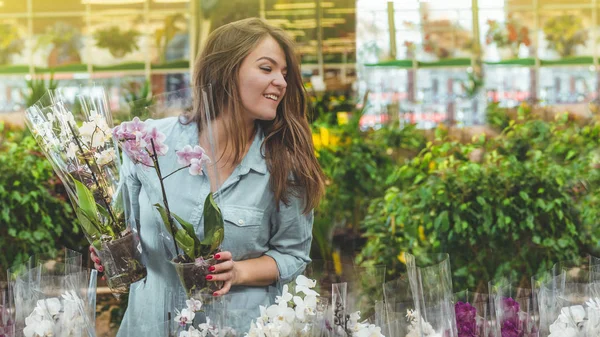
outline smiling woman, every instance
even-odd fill
[[[274,287],[279,289],[302,272],[309,261],[309,252],[312,239],[313,211],[324,192],[323,174],[315,157],[311,134],[306,115],[306,97],[297,60],[291,40],[282,30],[273,27],[259,19],[246,19],[222,26],[212,33],[195,65],[194,80],[194,105],[190,115],[146,122],[166,135],[165,145],[177,149],[180,143],[197,145],[210,150],[208,131],[217,129],[216,152],[208,156],[216,161],[217,175],[223,183],[219,188],[201,180],[190,180],[184,175],[173,175],[168,182],[167,191],[178,191],[169,195],[169,201],[178,215],[191,223],[200,238],[203,232],[202,205],[207,194],[212,192],[227,201],[222,205],[225,234],[220,252],[213,257],[221,262],[211,267],[207,280],[224,284],[213,296],[228,294],[230,309],[253,311],[247,318],[259,316],[259,306],[271,300]],[[128,328],[163,320],[164,297],[156,294],[167,288],[179,287],[179,281],[172,267],[163,256],[156,238],[161,225],[151,205],[161,198],[158,187],[146,176],[144,170],[134,165],[125,156],[123,167],[140,230],[147,256],[148,275],[144,284],[131,287],[128,307],[119,335],[138,336]],[[202,88],[213,87],[214,116],[206,117],[201,106]],[[249,321],[237,323],[236,329],[249,329]]]

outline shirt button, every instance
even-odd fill
[[[237,222],[241,225],[245,224],[243,223],[245,222],[241,219]]]

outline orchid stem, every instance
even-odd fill
[[[166,176],[161,179],[164,180],[175,173],[179,171],[190,167],[192,165],[188,165],[183,167],[182,167],[172,172]]]
[[[169,206],[161,172],[155,147],[153,139],[150,139],[151,144],[153,153],[152,158],[154,162],[154,166],[160,181],[161,186],[161,190],[169,224],[168,224],[171,229],[171,232],[173,236],[174,245],[176,254],[179,255],[179,250],[176,243],[175,238],[176,228],[174,227]]]

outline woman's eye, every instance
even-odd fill
[[[262,67],[259,69],[263,69],[261,70],[269,72],[271,71],[271,68],[267,67]]]

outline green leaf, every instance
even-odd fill
[[[525,201],[528,202],[530,199],[527,193],[523,191],[519,192],[520,197]]]
[[[564,238],[560,238],[557,242],[560,248],[565,248],[567,247],[569,242],[568,240]]]
[[[76,212],[77,217],[83,229],[87,234],[90,237],[95,239],[99,239],[101,237],[101,233],[98,229],[96,225],[95,226],[85,212],[84,213],[82,209],[77,209]]]
[[[211,247],[218,247],[221,245],[224,235],[216,232],[221,231],[224,233],[224,222],[223,217],[221,211],[218,206],[214,200],[213,193],[209,193],[206,199],[205,199],[203,215],[204,215],[204,240],[201,242],[205,245],[210,245],[211,251],[215,250]]]
[[[170,214],[179,222],[179,223],[186,232],[191,238],[197,238],[196,235],[194,228],[192,224],[186,221],[177,215],[173,213]]]
[[[74,178],[73,180],[75,183],[76,191],[79,202],[79,206],[81,210],[91,222],[96,224],[100,224],[100,220],[98,215],[98,211],[96,203],[90,190],[83,184]]]
[[[484,205],[486,204],[485,199],[483,197],[479,196],[478,195],[476,199],[479,204],[483,206]]]
[[[159,215],[160,214],[164,225],[171,236],[174,237],[173,229],[171,227],[169,219],[165,208],[161,205],[157,203],[157,204],[152,205],[159,211]]]
[[[190,237],[186,230],[180,228],[175,235],[175,239],[179,247],[183,250],[185,254],[193,260],[197,259],[196,258],[195,253],[195,241],[193,237]]]

